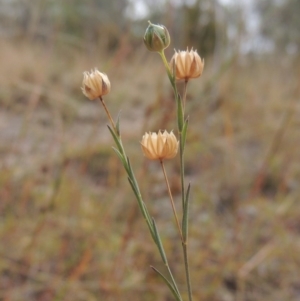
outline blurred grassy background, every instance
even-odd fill
[[[141,183],[144,198],[162,233],[168,255],[180,287],[185,290],[181,250],[159,165],[144,159],[139,144],[144,131],[163,129],[176,129],[174,101],[163,66],[158,55],[147,51],[141,41],[149,20],[167,25],[173,41],[166,53],[170,59],[173,50],[194,46],[205,59],[205,69],[201,78],[190,82],[188,89],[187,111],[190,117],[186,156],[187,179],[192,185],[190,236],[190,261],[195,300],[219,301],[244,300],[255,301],[300,300],[300,220],[299,187],[300,171],[299,132],[300,66],[299,1],[289,0],[273,3],[269,0],[252,2],[252,10],[241,2],[237,5],[202,0],[192,1],[100,1],[0,0],[0,153],[0,301],[32,300],[43,301],[144,300],[172,300],[165,286],[149,266],[163,267],[117,158],[111,148],[113,142],[106,127],[106,117],[99,103],[88,101],[81,93],[82,72],[95,67],[108,74],[112,84],[112,91],[105,99],[114,117],[121,111],[121,124],[125,146]],[[175,160],[166,163],[174,193],[180,207],[178,164]],[[251,31],[254,19],[257,31]]]

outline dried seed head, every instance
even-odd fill
[[[95,69],[90,72],[83,72],[84,76],[81,89],[82,89],[83,94],[91,100],[93,100],[97,98],[107,94],[110,92],[111,86],[110,82],[106,74],[102,73],[95,68]]]
[[[167,131],[162,132],[159,130],[158,134],[149,132],[145,134],[142,138],[141,144],[144,155],[149,159],[154,160],[161,160],[174,158],[176,156],[178,148],[178,143],[177,139],[173,133],[173,132],[168,133]]]
[[[196,78],[201,76],[204,66],[204,62],[198,54],[197,52],[192,49],[189,52],[187,48],[187,51],[180,51],[176,52],[176,50],[170,62],[170,64],[171,70],[175,69],[174,72],[176,72],[176,79],[179,80],[181,79],[188,80],[192,78]]]

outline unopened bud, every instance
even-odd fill
[[[144,42],[148,50],[155,52],[159,52],[168,47],[170,43],[170,37],[169,33],[167,29],[164,25],[158,25],[152,24],[149,20],[149,25],[147,29],[146,30],[144,37]]]

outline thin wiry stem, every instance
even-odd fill
[[[161,165],[163,172],[167,187],[170,199],[170,200],[174,215],[178,229],[181,239],[182,243],[184,243],[182,232],[179,222],[173,198],[169,183],[166,172],[164,165],[163,160],[160,160]]]
[[[116,126],[110,113],[102,97],[100,96],[99,98],[103,106],[108,118],[110,122],[112,127],[113,127],[115,133],[118,133],[116,127]]]
[[[187,92],[187,88],[188,80],[187,78],[184,82],[183,97],[183,111],[185,111],[185,107]]]

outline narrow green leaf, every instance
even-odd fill
[[[186,137],[188,125],[189,120],[187,119],[189,118],[187,118],[183,125],[182,134],[181,145],[182,143],[182,150],[184,150],[186,141]]]
[[[189,211],[189,202],[190,188],[190,184],[189,184],[187,189],[185,203],[184,205],[184,209],[182,221],[182,230],[183,238],[185,243],[187,242],[188,234],[188,229]]]
[[[129,177],[128,176],[128,180],[135,195],[138,201],[140,206],[141,206],[140,201],[140,196],[138,190],[137,190],[135,185],[131,178]],[[141,209],[143,209],[142,207]]]
[[[123,148],[120,140],[119,139],[119,138],[116,133],[112,130],[110,126],[109,125],[107,126],[117,146],[119,151],[122,153],[123,153]]]
[[[123,155],[119,152],[119,150],[114,147],[112,147],[114,151],[115,151],[117,155],[120,159],[127,173],[129,172],[127,162]]]
[[[176,80],[176,67],[175,60],[173,60],[172,69],[172,79],[174,83]]]
[[[129,158],[127,156],[127,161],[129,173],[128,174],[131,179],[133,182],[139,194],[140,194],[140,192],[139,187],[134,174],[132,168]]]
[[[143,207],[145,213],[145,217],[151,226],[152,224],[152,219],[144,202],[142,201],[141,203]],[[153,227],[153,225],[151,228],[154,234]]]
[[[176,97],[177,103],[177,119],[179,132],[182,132],[184,121],[184,116],[182,102],[180,95],[177,93]]]
[[[175,60],[173,60],[173,63],[171,68],[172,68],[170,77],[170,81],[175,93],[177,93],[176,80],[176,71]]]
[[[129,158],[127,156],[128,172],[128,179],[133,190],[135,194],[141,210],[146,220],[151,231],[151,234],[154,235],[154,232],[152,224],[151,218],[145,205],[142,199],[141,193],[137,182],[132,169]]]
[[[156,242],[160,253],[161,255],[161,257],[164,263],[167,265],[167,258],[165,252],[163,248],[162,242],[159,235],[154,219],[152,218],[153,227],[154,231],[154,234],[156,238]]]
[[[154,234],[154,232],[152,220],[148,211],[145,204],[144,203],[139,192],[136,188],[135,185],[129,177],[128,176],[128,180],[133,191],[136,197],[138,204],[143,216],[145,219],[147,223],[149,230],[154,241],[156,244],[156,238]]]
[[[129,169],[129,174],[132,179],[134,176],[130,161],[128,157],[126,158]]]
[[[190,192],[190,183],[189,183],[186,193],[186,200],[190,199],[189,198]]]
[[[150,266],[163,280],[169,288],[172,293],[177,301],[182,301],[182,299],[180,295],[176,290],[174,287],[166,277],[159,271],[154,267],[152,266]]]
[[[120,137],[120,117],[121,111],[120,111],[117,117],[116,126],[117,133]]]

